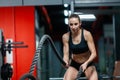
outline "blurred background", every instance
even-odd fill
[[[5,62],[0,61],[2,62],[0,64],[7,63],[11,64],[13,70],[13,74],[12,75],[11,80],[19,80],[22,75],[29,72],[31,64],[40,41],[43,35],[47,34],[51,37],[53,41],[55,46],[61,57],[63,56],[62,39],[62,35],[68,31],[69,31],[68,24],[68,17],[71,13],[75,13],[79,14],[80,18],[82,21],[82,27],[88,30],[92,33],[94,40],[97,52],[97,57],[94,61],[99,75],[100,77],[104,76],[120,76],[119,68],[120,66],[120,53],[119,48],[120,50],[120,44],[119,42],[120,38],[119,33],[120,35],[120,1],[118,0],[109,0],[111,1],[103,0],[94,0],[92,1],[88,0],[82,1],[84,0],[45,0],[47,1],[41,0],[42,1],[37,0],[35,1],[31,0],[27,0],[9,1],[1,0],[0,3],[0,29],[2,30],[5,41],[10,40],[17,42],[17,41],[21,41],[29,47],[25,48],[14,48],[10,54],[5,53],[3,53],[8,55],[2,56],[3,54],[1,51],[1,59],[5,57]],[[51,46],[50,42],[48,40],[43,46],[38,58],[35,70],[34,75],[35,76],[41,80],[62,80],[63,78],[64,73],[66,70],[63,66],[58,58],[56,57],[55,52]],[[112,80],[110,79],[103,79],[106,80]]]

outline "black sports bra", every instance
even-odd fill
[[[82,28],[81,41],[79,44],[73,44],[71,35],[71,31],[70,33],[69,42],[69,46],[70,52],[74,54],[78,54],[86,52],[89,50],[86,40],[84,39],[83,30]]]

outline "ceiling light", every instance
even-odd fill
[[[64,4],[64,7],[68,7],[68,4]]]
[[[65,18],[64,20],[65,24],[68,24],[68,18]]]
[[[83,21],[95,21],[96,19],[95,15],[93,14],[85,14],[81,12],[74,12],[74,14],[78,14],[82,22]]]
[[[82,22],[83,21],[95,21],[96,19],[95,15],[93,14],[80,14],[79,16]]]
[[[69,13],[68,10],[64,10],[64,16],[68,16]]]

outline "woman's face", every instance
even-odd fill
[[[69,25],[71,32],[76,32],[80,29],[81,25],[81,21],[80,23],[78,18],[73,18],[75,17],[69,19]]]

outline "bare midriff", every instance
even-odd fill
[[[77,62],[79,63],[83,63],[89,59],[90,55],[90,51],[88,51],[83,53],[77,54],[79,53],[75,54],[72,54],[72,59]]]

